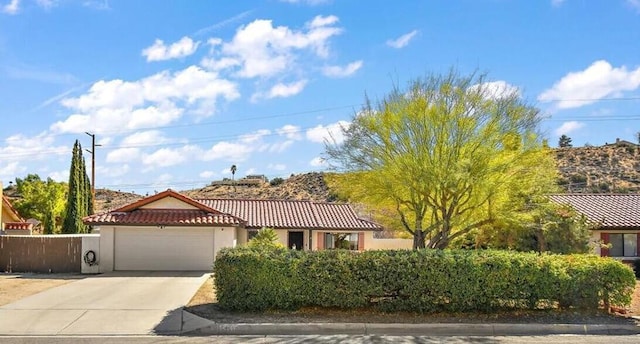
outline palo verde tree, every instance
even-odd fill
[[[14,205],[20,214],[27,218],[33,218],[41,222],[45,234],[51,234],[59,232],[59,224],[57,219],[61,218],[65,205],[65,195],[67,188],[66,183],[57,182],[48,177],[46,181],[41,179],[39,175],[35,174],[29,174],[24,179],[16,178],[17,193],[21,196],[16,201]]]
[[[499,218],[508,215],[509,208],[515,200],[509,195],[521,185],[536,184],[524,182],[555,170],[554,162],[536,132],[540,118],[538,109],[526,104],[517,93],[497,88],[482,75],[461,76],[454,69],[445,75],[433,75],[411,82],[407,89],[395,89],[382,100],[374,104],[368,98],[363,109],[354,116],[350,127],[343,128],[344,142],[326,142],[326,153],[333,167],[346,173],[336,174],[330,184],[340,194],[376,208],[393,209],[403,229],[412,235],[414,248],[446,248],[453,242],[491,224]],[[544,179],[541,184],[552,185],[553,179]],[[526,192],[544,192],[540,186]]]
[[[82,147],[77,139],[73,147],[71,164],[69,176],[69,189],[63,226],[63,233],[87,233],[89,230],[88,226],[84,225],[82,219],[87,216],[93,213],[91,189],[90,180],[86,171],[86,165],[82,153]]]

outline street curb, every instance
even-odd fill
[[[461,336],[510,336],[570,334],[579,335],[633,335],[640,334],[640,327],[633,325],[579,324],[526,324],[494,323],[488,324],[466,323],[407,324],[401,323],[216,323],[209,321],[208,326],[202,320],[199,324],[205,326],[189,329],[183,328],[180,334],[190,336],[233,335],[335,335],[339,334],[350,335],[396,335]],[[199,318],[191,313],[193,317]]]

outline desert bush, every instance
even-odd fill
[[[308,306],[343,308],[374,308],[385,311],[442,312],[494,311],[504,309],[531,309],[561,307],[595,309],[611,305],[624,306],[630,303],[635,281],[632,270],[624,264],[610,258],[581,254],[561,255],[482,250],[412,250],[355,252],[339,250],[317,251],[295,251],[283,249],[258,249],[246,247],[221,250],[214,264],[215,282],[219,304],[223,308],[231,310],[295,309]]]

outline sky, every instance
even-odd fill
[[[230,166],[237,165],[236,179],[249,174],[263,174],[270,178],[328,169],[323,157],[325,138],[342,139],[341,127],[347,127],[368,96],[373,101],[417,78],[456,69],[462,74],[487,73],[490,86],[516,93],[542,111],[541,131],[554,147],[560,135],[568,135],[575,146],[600,145],[622,139],[636,142],[640,124],[640,0],[444,0],[368,1],[328,0],[202,1],[71,0],[0,0],[0,179],[5,185],[30,173],[67,182],[73,143],[79,139],[84,149],[92,150],[90,134],[95,136],[96,187],[146,194],[171,188],[181,190],[201,187],[213,181],[231,177]],[[91,153],[84,152],[90,174]]]

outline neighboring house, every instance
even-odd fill
[[[635,148],[640,147],[640,145],[626,140],[622,140],[618,138],[616,138],[616,142],[614,143],[605,143],[604,147],[605,146],[612,147],[610,146],[619,147],[621,146]]]
[[[359,250],[375,247],[373,232],[382,229],[379,225],[359,217],[349,204],[324,203],[307,201],[210,199],[195,200],[171,190],[163,192],[109,212],[86,217],[83,222],[94,227],[94,232],[100,233],[99,263],[101,272],[116,270],[210,270],[216,253],[222,248],[245,244],[260,228],[267,227],[275,229],[282,244],[290,248],[309,250],[340,248]]]
[[[2,200],[0,203],[0,235],[32,235],[33,225],[22,218],[11,204],[8,198],[4,196],[2,183],[0,181],[0,197]]]
[[[609,244],[608,248],[595,245],[595,253],[602,256],[609,256],[625,260],[633,260],[640,259],[640,194],[560,194],[549,196],[554,203],[569,205],[586,217],[589,223],[595,227],[592,233],[592,242],[597,243]]]
[[[31,235],[33,228],[33,224],[25,221],[12,206],[9,200],[6,196],[2,195],[2,201],[0,207],[1,208],[0,215],[0,235]],[[0,187],[1,190],[1,184]]]

